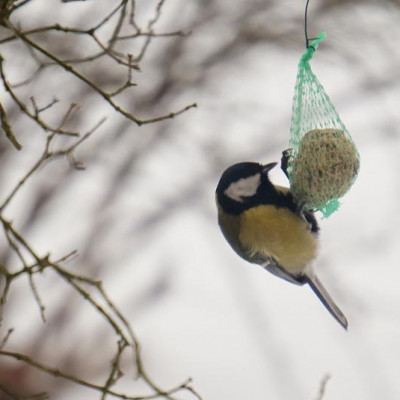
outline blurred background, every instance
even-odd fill
[[[49,121],[58,121],[71,102],[79,105],[69,125],[84,134],[103,117],[108,118],[74,153],[87,169],[76,170],[63,158],[43,165],[27,181],[2,213],[29,241],[38,254],[60,258],[76,249],[79,254],[64,265],[76,273],[102,280],[109,295],[130,322],[142,346],[143,361],[150,376],[162,387],[173,387],[190,377],[202,399],[318,399],[321,380],[330,375],[323,399],[399,399],[398,371],[400,366],[400,315],[399,222],[400,182],[398,178],[400,145],[400,2],[396,0],[310,0],[308,32],[312,38],[324,30],[327,34],[310,64],[357,145],[361,156],[360,175],[336,214],[321,221],[321,250],[315,266],[319,275],[349,319],[349,332],[342,330],[309,289],[287,283],[238,258],[225,241],[217,226],[214,193],[220,175],[227,166],[239,161],[279,162],[281,151],[288,147],[292,100],[298,61],[304,49],[304,1],[272,0],[236,2],[225,0],[125,1],[135,8],[135,23],[153,30],[159,34],[118,41],[117,51],[134,54],[141,71],[132,70],[134,86],[117,97],[118,103],[141,118],[154,118],[197,102],[197,107],[171,119],[140,126],[119,114],[98,94],[59,66],[48,65],[35,75],[39,65],[48,59],[17,40],[5,41],[12,33],[6,23],[0,27],[0,50],[10,83],[29,82],[15,89],[27,104],[32,96],[43,106],[55,97],[60,101],[44,114]],[[43,323],[27,277],[13,281],[3,312],[1,336],[14,329],[5,346],[91,381],[105,381],[115,349],[115,333],[93,309],[55,273],[46,270],[34,278],[46,311],[47,323]],[[1,203],[42,154],[47,134],[27,118],[2,86],[1,101],[23,150],[17,152],[3,132],[0,136],[0,199]],[[22,31],[55,24],[88,29],[111,12],[116,2],[107,0],[63,2],[29,1],[10,15],[10,21]],[[100,394],[39,372],[23,363],[0,356],[0,385],[26,393],[49,391],[51,399],[95,399]],[[29,36],[66,61],[94,55],[98,49],[90,37],[51,30]],[[108,57],[100,57],[92,62],[76,63],[76,68],[103,88],[115,88],[125,80],[125,68]],[[0,265],[17,269],[18,261],[3,231],[0,236]],[[116,386],[120,392],[140,394],[143,388],[128,369]],[[288,185],[283,173],[276,168],[271,175],[276,183]],[[191,392],[183,392],[175,398],[193,399]],[[108,25],[99,31],[99,38],[108,37]],[[111,19],[111,25],[118,23],[118,12]]]

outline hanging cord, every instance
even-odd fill
[[[321,32],[317,37],[309,38],[308,35],[308,8],[310,0],[307,0],[306,3],[305,7],[304,22],[304,28],[306,47],[306,51],[303,55],[301,61],[308,62],[313,56],[320,42],[325,39],[326,35],[326,33],[325,32]]]
[[[304,30],[305,34],[306,46],[307,49],[311,47],[311,48],[315,50],[314,46],[309,44],[310,42],[311,41],[315,39],[316,38],[311,38],[311,40],[308,36],[307,26],[308,24],[307,20],[309,1],[311,0],[307,0],[306,3],[304,19]]]

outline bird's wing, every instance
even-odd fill
[[[282,267],[272,258],[269,258],[260,265],[269,272],[278,277],[297,285],[302,285],[305,283],[303,275],[296,275],[291,273],[287,271]]]
[[[303,275],[303,279],[311,288],[326,308],[337,321],[341,324],[343,328],[347,330],[348,324],[347,319],[343,313],[336,304],[320,281],[317,277],[313,272],[308,272]]]

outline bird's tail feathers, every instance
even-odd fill
[[[304,275],[305,280],[320,300],[327,309],[336,320],[341,324],[343,328],[347,330],[348,324],[347,319],[343,313],[336,304],[327,291],[323,285],[314,273],[310,272]]]

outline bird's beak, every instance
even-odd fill
[[[268,164],[263,165],[263,167],[262,171],[264,174],[268,174],[269,171],[275,167],[278,163],[277,162],[273,162]]]

